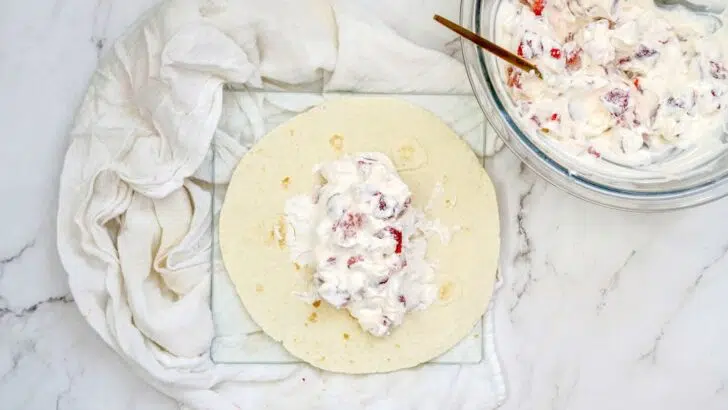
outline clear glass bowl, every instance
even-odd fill
[[[693,162],[690,168],[676,175],[668,176],[653,170],[610,164],[605,171],[587,165],[580,160],[569,156],[552,141],[541,136],[529,137],[522,129],[519,116],[512,114],[512,104],[501,78],[502,63],[495,57],[464,39],[462,44],[466,69],[476,97],[489,122],[513,153],[538,174],[554,185],[576,196],[591,202],[613,208],[646,212],[673,210],[700,205],[728,195],[728,146],[708,158]],[[463,26],[486,38],[495,39],[498,6],[501,0],[462,0],[460,21]]]

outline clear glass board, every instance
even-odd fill
[[[218,242],[217,229],[219,213],[223,203],[228,175],[216,176],[213,193],[213,242],[211,260],[213,274],[211,300],[215,331],[211,354],[214,361],[220,363],[278,364],[299,362],[278,343],[269,338],[255,323],[247,313],[238,297],[223,265]],[[321,93],[226,90],[224,96],[223,113],[218,129],[239,142],[247,148],[272,129],[301,112],[324,101],[349,95],[345,93]],[[492,131],[487,124],[475,98],[471,95],[397,94],[378,94],[400,98],[420,106],[436,114],[470,145],[482,163],[487,133]],[[464,363],[480,363],[484,357],[484,335],[487,330],[482,319],[464,339],[449,351],[430,362],[443,364]],[[233,161],[237,158],[220,158],[216,148],[218,141],[213,141],[211,173],[216,174],[216,165],[224,161]]]

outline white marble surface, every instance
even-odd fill
[[[696,209],[661,215],[639,215],[603,209],[563,194],[525,169],[506,151],[487,164],[500,192],[504,237],[502,269],[506,283],[496,300],[497,340],[506,371],[510,392],[503,409],[667,409],[728,409],[728,322],[724,318],[728,302],[728,199]],[[178,406],[131,374],[117,356],[87,327],[74,305],[55,250],[55,218],[57,183],[71,119],[101,52],[155,0],[42,0],[0,3],[0,119],[2,126],[0,193],[5,200],[0,205],[0,409],[170,409]],[[425,0],[421,8],[409,9],[379,0],[370,2],[398,32],[424,45],[455,53],[458,47],[450,35],[426,29],[432,10],[455,18],[458,4],[452,0]]]

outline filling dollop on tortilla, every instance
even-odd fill
[[[411,206],[411,191],[398,174],[391,160],[382,153],[359,153],[317,166],[314,171],[321,177],[322,184],[314,188],[313,195],[297,195],[286,202],[284,210],[288,224],[287,239],[293,262],[313,267],[311,294],[301,295],[306,299],[320,299],[337,308],[346,308],[363,329],[375,336],[387,336],[394,327],[401,325],[407,312],[427,308],[437,297],[434,266],[426,260],[427,235],[437,224],[427,221],[423,212]]]

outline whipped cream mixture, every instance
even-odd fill
[[[285,207],[291,256],[296,263],[314,267],[312,290],[313,298],[323,300],[337,308],[347,308],[363,329],[376,336],[386,336],[393,327],[400,325],[408,311],[427,308],[435,299],[437,290],[434,281],[434,268],[425,259],[427,244],[425,234],[430,230],[436,231],[442,227],[425,219],[423,213],[410,206],[411,194],[407,185],[401,180],[389,158],[381,153],[364,153],[337,160],[317,167],[316,171],[323,179],[322,185],[316,188],[313,196],[299,195],[288,200]]]
[[[568,153],[586,158],[600,158],[630,166],[642,166],[657,163],[704,143],[713,151],[724,144],[728,120],[728,29],[724,24],[726,16],[700,15],[681,8],[669,10],[658,9],[651,0],[503,0],[498,13],[499,42],[535,63],[543,75],[542,79],[513,67],[503,70],[505,82],[521,116],[537,132],[561,142]]]

